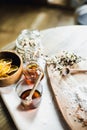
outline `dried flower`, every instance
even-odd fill
[[[61,74],[63,67],[72,66],[75,64],[76,64],[80,62],[82,58],[81,57],[76,55],[76,54],[63,51],[62,55],[58,56],[60,55],[52,57],[49,58],[49,56],[46,60],[46,61],[48,65],[53,64],[55,69],[55,70],[59,70]]]

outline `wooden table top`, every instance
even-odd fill
[[[87,26],[68,26],[64,27],[58,27],[45,30],[41,31],[42,44],[43,44],[44,49],[44,53],[50,56],[54,55],[58,52],[65,50],[72,52],[78,53],[80,55],[86,58],[87,56]],[[0,129],[6,130],[9,129],[14,130],[12,129],[16,130],[16,128],[6,108],[5,107],[3,102],[1,98],[0,100]],[[2,50],[13,49],[15,46],[15,41],[2,48]],[[67,130],[67,126],[65,124],[63,125],[62,126],[60,130]],[[58,123],[62,124],[62,119],[61,122]],[[57,115],[58,117],[59,119],[59,114]],[[57,128],[58,130],[58,126],[57,124]]]

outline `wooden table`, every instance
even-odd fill
[[[61,50],[66,50],[72,52],[70,51],[77,53],[82,56],[85,57],[87,57],[87,26],[68,26],[64,27],[61,27],[53,28],[41,31],[42,43],[44,47],[44,53],[50,56],[56,54],[58,52],[63,51]],[[47,84],[48,87],[44,87],[44,91],[42,104],[41,104],[40,108],[45,106],[47,108],[49,109],[49,113],[48,115],[51,115],[48,117],[48,121],[49,121],[50,118],[50,122],[46,122],[44,122],[44,126],[37,127],[39,128],[42,127],[42,130],[45,128],[46,129],[50,128],[50,130],[53,130],[53,128],[57,128],[54,130],[70,130],[64,121],[60,112],[57,107],[57,110],[53,100],[50,102],[48,103],[50,104],[46,106],[44,105],[43,102],[47,104],[48,99],[52,98],[52,97],[51,93],[49,89],[49,85]],[[7,130],[16,130],[16,128],[13,122],[11,117],[10,116],[8,111],[3,102],[1,98],[0,99],[0,129]],[[5,50],[10,49],[16,48],[15,47],[15,42],[9,44],[3,48],[1,48]],[[44,108],[44,114],[46,110]],[[50,110],[51,106],[52,108],[52,110]],[[55,123],[54,120],[57,120]],[[53,119],[52,121],[52,117],[53,115]],[[47,99],[46,100],[46,95],[47,97]],[[48,80],[44,81],[47,82],[47,81]],[[56,126],[56,127],[53,126],[57,125]],[[36,127],[37,128],[35,125],[34,128]]]

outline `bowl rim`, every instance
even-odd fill
[[[11,78],[11,76],[16,75],[17,72],[18,74],[18,71],[21,67],[23,70],[23,63],[22,59],[18,53],[14,50],[1,50],[0,53],[11,53],[15,55],[19,58],[20,62],[20,64],[17,71],[15,72],[11,75],[7,77],[0,78],[0,82],[2,80]]]

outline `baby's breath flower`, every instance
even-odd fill
[[[79,63],[82,59],[81,57],[76,55],[76,54],[63,51],[62,55],[60,56],[56,56],[49,58],[49,56],[46,60],[46,61],[48,65],[53,64],[55,69],[55,70],[59,70],[61,74],[63,67],[72,66],[75,64]]]

